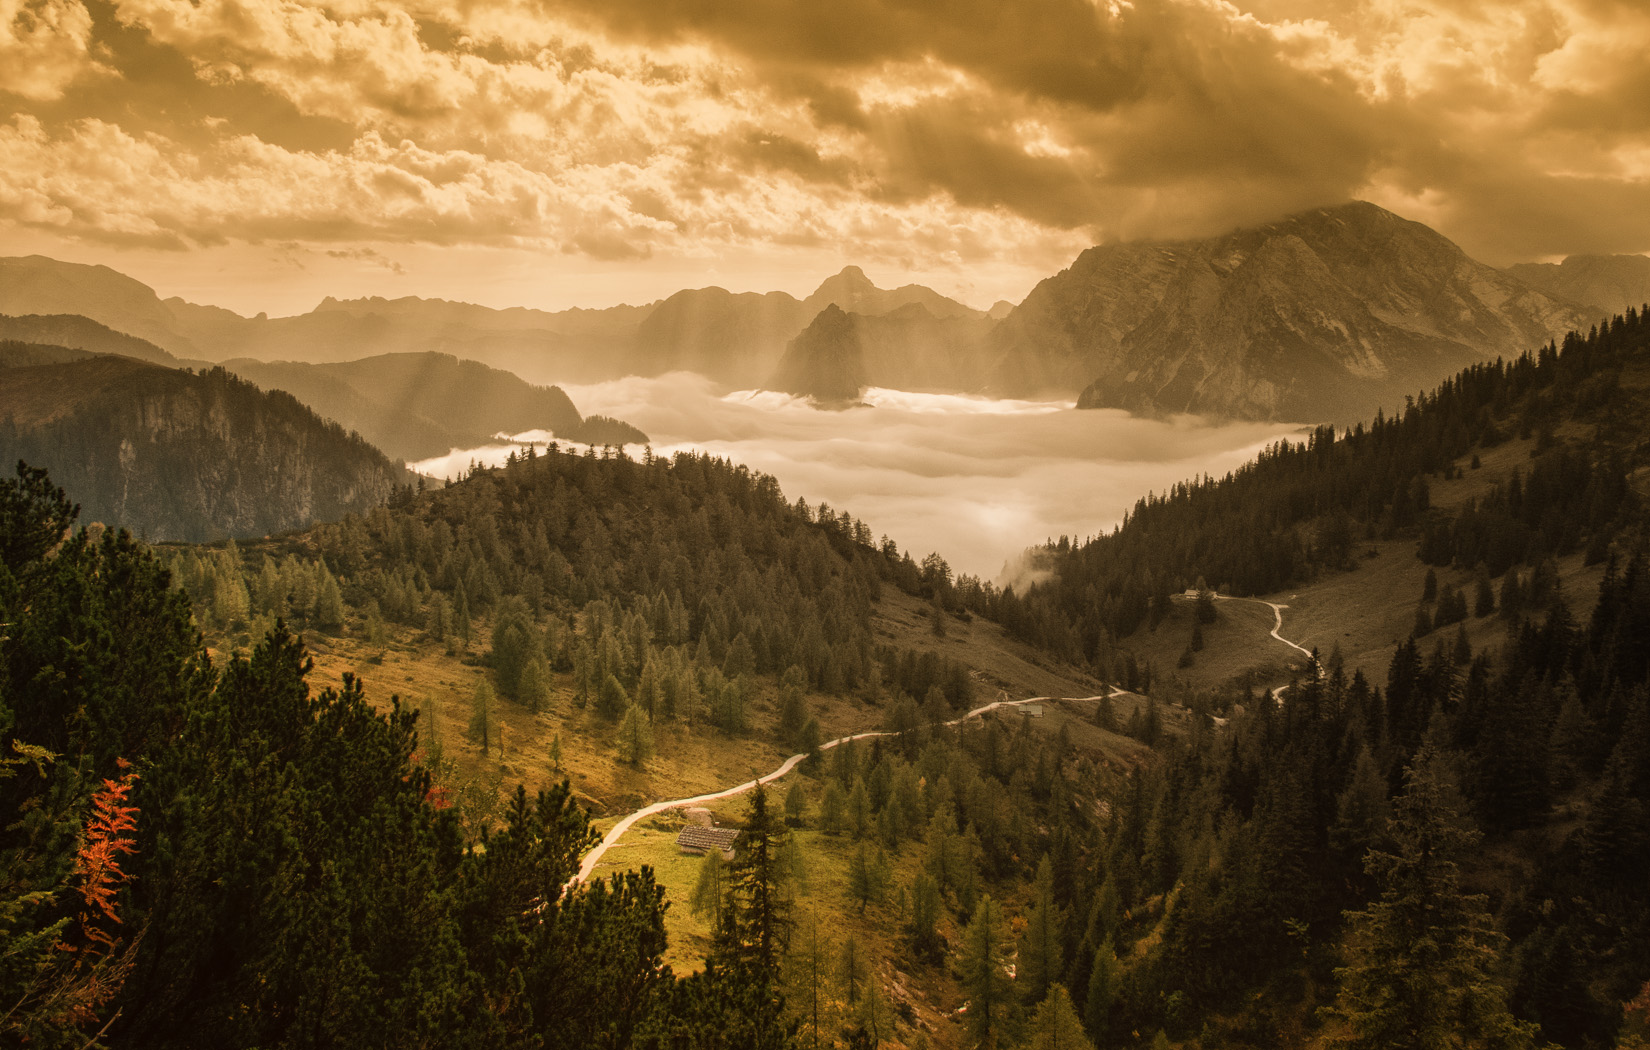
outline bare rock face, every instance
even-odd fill
[[[1066,271],[1041,283],[994,331],[997,391],[1013,395],[1067,393],[1081,386],[1081,407],[1117,407],[1154,414],[1193,412],[1238,418],[1313,421],[1354,419],[1395,404],[1469,363],[1532,349],[1592,320],[1590,311],[1537,291],[1507,272],[1476,262],[1437,232],[1362,201],[1295,215],[1272,224],[1201,241],[1132,243],[1089,249]]]

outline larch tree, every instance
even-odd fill
[[[973,1043],[984,1050],[993,1050],[1000,1045],[1013,997],[1012,981],[1008,969],[1013,947],[1013,940],[1000,905],[987,894],[982,896],[963,935],[962,954],[958,964],[958,975],[969,1001],[966,1023]]]
[[[1024,1005],[1031,1007],[1041,1002],[1058,975],[1063,972],[1062,941],[1066,916],[1055,900],[1053,890],[1053,868],[1046,854],[1039,863],[1033,888],[1033,899],[1020,940],[1016,978]]]
[[[1038,1007],[1031,1024],[1030,1050],[1094,1050],[1094,1044],[1089,1040],[1082,1022],[1077,1015],[1067,991],[1063,985],[1053,983]]]
[[[493,714],[493,706],[495,698],[494,690],[486,678],[482,677],[478,680],[472,695],[472,715],[468,728],[469,737],[478,744],[483,754],[487,753],[497,736],[496,726]]]

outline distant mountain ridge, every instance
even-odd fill
[[[916,302],[937,318],[991,322],[987,315],[919,285],[880,290],[858,267],[846,267],[801,301],[785,292],[731,292],[718,287],[685,289],[655,303],[552,312],[521,308],[498,309],[438,299],[324,299],[313,312],[287,317],[244,317],[226,309],[159,297],[151,288],[111,269],[32,256],[0,259],[0,314],[80,314],[117,331],[136,335],[179,357],[219,362],[239,358],[319,364],[342,362],[391,353],[446,353],[510,371],[533,383],[604,381],[630,374],[653,376],[677,370],[695,371],[736,386],[758,385],[772,372],[787,344],[828,304],[864,314],[882,314]]]
[[[562,439],[598,445],[645,444],[648,436],[633,426],[600,418],[585,419],[560,387],[533,386],[511,373],[445,354],[427,352],[380,355],[350,362],[314,364],[236,359],[224,363],[226,368],[266,388],[285,390],[320,414],[356,431],[390,456],[415,461],[489,443],[496,434],[545,429]]]
[[[84,507],[83,519],[124,526],[151,540],[198,540],[260,536],[363,512],[386,501],[397,489],[417,479],[364,440],[321,418],[286,393],[263,391],[219,368],[196,373],[123,357],[35,344],[0,342],[0,461],[46,467],[54,478],[71,484]]]
[[[832,402],[853,401],[867,385],[1012,397],[1076,398],[1082,407],[1116,407],[1147,414],[1198,413],[1230,418],[1342,422],[1391,406],[1469,363],[1518,353],[1594,322],[1618,301],[1650,293],[1650,258],[1581,256],[1561,266],[1532,265],[1500,270],[1475,261],[1441,234],[1366,202],[1349,202],[1207,239],[1116,243],[1086,250],[1066,269],[1044,280],[1017,307],[1000,301],[984,313],[919,285],[880,289],[857,267],[847,266],[802,300],[783,292],[733,292],[717,287],[685,289],[655,303],[598,310],[499,310],[441,299],[326,299],[311,313],[270,320],[158,297],[148,288],[107,268],[74,266],[37,258],[0,260],[0,311],[62,312],[75,304],[78,283],[87,316],[179,355],[328,364],[394,353],[445,353],[513,372],[531,382],[590,382],[691,370],[731,387],[768,386]]]
[[[1509,267],[1509,272],[1531,286],[1556,297],[1565,299],[1614,315],[1650,302],[1650,255],[1577,255],[1568,257],[1560,263],[1525,263]]]
[[[148,341],[110,328],[86,317],[69,314],[11,316],[0,314],[0,338],[24,342],[69,347],[96,354],[114,354],[170,367],[182,367],[187,363]]]

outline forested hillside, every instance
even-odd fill
[[[895,549],[873,547],[868,527],[845,514],[786,503],[774,478],[713,458],[682,453],[670,459],[561,451],[554,443],[542,455],[534,448],[498,470],[479,470],[447,489],[415,496],[405,491],[390,504],[283,541],[293,566],[319,564],[346,581],[347,602],[391,622],[422,628],[434,642],[469,644],[472,622],[484,615],[490,622],[500,691],[511,700],[539,694],[554,669],[573,673],[578,694],[617,719],[634,699],[654,718],[698,717],[735,732],[744,728],[753,676],[791,673],[822,693],[904,689],[920,697],[937,684],[953,706],[967,701],[972,686],[960,665],[918,664],[873,639],[868,620],[885,581],[917,592],[925,586],[925,571]],[[202,612],[225,625],[264,613],[310,621],[323,587],[261,582],[256,565],[217,553],[179,555],[172,563]],[[803,730],[801,712],[793,712],[792,732]]]
[[[507,803],[473,838],[417,738],[416,716],[396,705],[376,716],[356,683],[311,696],[303,646],[278,628],[252,653],[215,666],[193,633],[188,601],[160,564],[124,536],[81,534],[53,549],[73,511],[36,471],[1,489],[5,524],[3,729],[10,752],[29,760],[0,784],[5,812],[30,814],[0,837],[14,879],[6,886],[4,989],[20,1005],[5,1024],[34,1045],[78,1045],[109,1021],[109,1039],[155,1046],[475,1045],[480,1046],[784,1046],[796,1018],[778,989],[795,960],[778,801],[753,803],[704,972],[678,980],[662,965],[661,898],[646,870],[559,894],[590,834],[565,788]],[[843,748],[830,768],[833,832],[933,857],[911,890],[921,903],[910,935],[925,954],[940,950],[952,908],[1002,922],[983,881],[1018,877],[1024,852],[1042,852],[1048,815],[1064,813],[1077,767],[1068,751],[1031,758],[1032,739],[1007,740],[994,728],[959,740],[923,724],[951,716],[972,690],[965,668],[875,645],[868,610],[882,586],[923,587],[923,569],[869,544],[866,528],[841,513],[786,504],[772,479],[702,456],[643,462],[549,451],[420,496],[403,489],[390,506],[285,540],[297,554],[249,574],[217,553],[173,555],[185,587],[210,594],[196,615],[210,625],[271,601],[293,621],[329,627],[340,594],[459,641],[477,621],[493,625],[486,657],[505,702],[528,704],[548,659],[578,682],[578,700],[610,720],[691,720],[740,735],[753,678],[784,677],[789,728],[804,745],[819,731],[800,702],[804,690],[881,690],[903,734],[892,747]],[[885,999],[869,1023],[893,1026]]]
[[[647,871],[562,890],[590,836],[587,819],[562,790],[513,797],[497,829],[470,843],[417,763],[415,717],[397,707],[376,715],[353,683],[312,696],[302,644],[278,630],[251,654],[215,667],[199,646],[186,601],[153,558],[124,535],[62,537],[74,511],[37,471],[0,485],[0,613],[9,627],[0,645],[0,730],[7,744],[1,780],[0,988],[8,1007],[0,1022],[7,1045],[84,1047],[106,1036],[113,1045],[172,1047],[330,1046],[567,1047],[650,1045],[779,1045],[772,951],[778,918],[751,903],[774,879],[768,865],[741,863],[714,966],[680,982],[658,960],[663,944],[660,897]],[[746,831],[753,845],[780,831],[754,819]]]
[[[1403,413],[1337,434],[1330,426],[1316,429],[1305,442],[1280,442],[1225,478],[1192,480],[1142,499],[1114,532],[1075,544],[1064,540],[1037,553],[1052,579],[1013,596],[975,592],[971,602],[1020,633],[1072,658],[1105,661],[1113,643],[1162,618],[1171,596],[1198,583],[1237,595],[1267,594],[1352,564],[1360,539],[1371,536],[1425,535],[1424,560],[1484,567],[1491,577],[1581,548],[1598,563],[1619,531],[1637,520],[1641,504],[1626,483],[1627,470],[1643,462],[1643,407],[1650,398],[1650,318],[1633,312],[1517,359],[1474,366],[1413,401]],[[1514,434],[1538,439],[1531,464],[1502,490],[1449,518],[1430,512],[1428,479],[1469,469],[1474,450],[1493,448]]]
[[[259,536],[341,517],[382,503],[412,476],[366,442],[321,419],[285,393],[263,391],[219,369],[194,373],[110,355],[64,362],[62,350],[44,357],[11,344],[0,364],[0,463],[22,460],[47,468],[74,492],[89,520],[127,527],[150,540],[200,540],[233,536]]]
[[[1464,631],[1432,632],[1432,616],[1394,654],[1383,681],[1346,673],[1332,656],[1277,700],[1235,684],[1193,702],[1234,719],[1169,742],[1164,766],[1135,779],[1070,879],[1064,960],[1072,987],[1092,990],[1088,1032],[1100,1046],[1131,1043],[1128,1033],[1164,1026],[1171,1038],[1202,1046],[1350,1045],[1591,1046],[1633,1045],[1650,1014],[1650,838],[1643,833],[1650,796],[1650,629],[1643,505],[1629,478],[1645,462],[1644,401],[1650,390],[1650,322],[1632,312],[1512,362],[1470,368],[1393,419],[1271,448],[1247,469],[1143,500],[1114,534],[1043,552],[1058,578],[1021,596],[969,589],[966,601],[1057,650],[1119,668],[1123,641],[1167,612],[1171,594],[1201,583],[1235,593],[1268,594],[1351,569],[1374,538],[1407,540],[1420,561],[1477,577],[1476,596],[1443,588],[1421,606],[1441,623],[1498,615],[1505,642],[1475,650]],[[1428,482],[1477,469],[1478,455],[1521,433],[1533,449],[1528,464],[1447,513],[1429,507]],[[1556,562],[1603,565],[1597,593],[1563,593]]]

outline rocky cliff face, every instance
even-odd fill
[[[1531,263],[1512,266],[1508,272],[1530,286],[1555,297],[1587,306],[1612,315],[1650,303],[1650,257],[1643,255],[1587,255],[1569,257],[1558,264]]]
[[[1361,417],[1474,361],[1528,350],[1590,320],[1587,311],[1537,291],[1503,271],[1475,262],[1439,233],[1369,204],[1359,202],[1295,215],[1273,224],[1201,241],[1123,244],[1089,249],[1067,270],[1043,282],[993,333],[996,390],[1006,394],[1066,393],[1081,386],[1083,407],[1119,407],[1150,413],[1196,412],[1244,418],[1343,420]]]
[[[83,505],[82,520],[124,526],[151,540],[198,540],[265,535],[362,512],[382,503],[412,476],[364,441],[323,420],[285,393],[267,393],[217,368],[199,375],[120,357],[100,356],[77,361],[7,369],[0,385],[0,460],[42,466]]]

